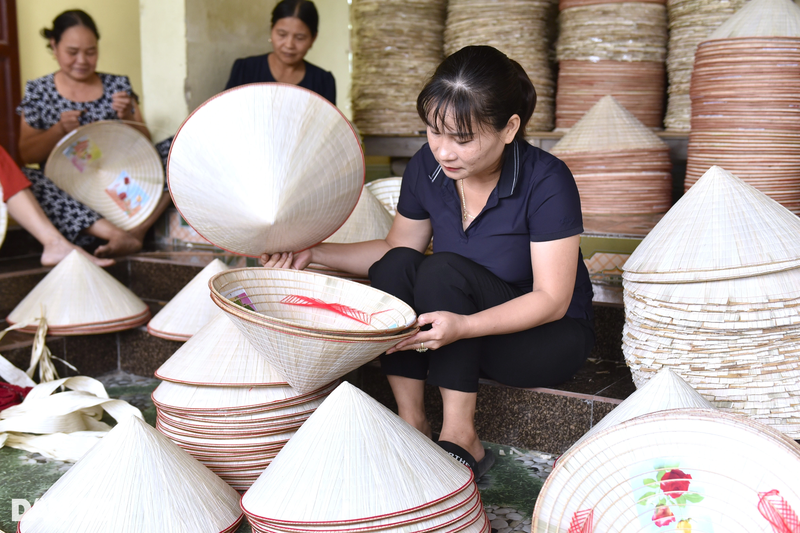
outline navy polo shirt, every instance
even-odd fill
[[[498,183],[490,195],[485,206],[465,231],[462,225],[462,207],[455,181],[447,177],[426,143],[412,158],[404,171],[397,211],[408,219],[430,220],[432,226],[434,253],[445,251],[459,254],[483,266],[503,280],[527,293],[532,291],[533,279],[529,242],[542,242],[566,238],[583,232],[579,193],[574,179],[566,164],[554,156],[525,142],[515,140],[505,148],[503,165]],[[587,269],[579,253],[575,287],[567,315],[573,318],[592,320],[592,288]]]

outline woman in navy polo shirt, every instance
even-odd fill
[[[438,443],[446,450],[473,469],[478,479],[494,462],[490,451],[483,448],[473,425],[479,378],[484,377],[515,387],[551,386],[569,380],[584,363],[594,344],[591,283],[579,249],[579,235],[583,231],[579,194],[571,173],[562,161],[524,141],[524,129],[534,110],[536,97],[533,85],[520,65],[492,47],[471,45],[445,59],[417,98],[417,110],[427,125],[428,143],[412,158],[404,174],[396,218],[387,239],[353,244],[323,244],[297,254],[264,254],[261,261],[267,266],[302,268],[313,262],[369,276],[373,286],[402,298],[419,312],[418,325],[427,326],[380,357],[403,419],[428,435],[432,433],[422,404],[425,381],[440,388],[444,408],[443,426]],[[434,254],[422,254],[433,236]]]

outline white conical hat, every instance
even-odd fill
[[[169,302],[150,321],[147,328],[150,333],[155,336],[172,340],[186,341],[199,331],[215,316],[219,313],[218,307],[211,301],[208,280],[215,274],[230,268],[218,259],[214,259],[200,272]]]
[[[800,7],[791,0],[750,0],[740,9],[710,35],[707,40],[712,40],[749,37],[800,37]]]
[[[182,216],[198,233],[218,247],[237,253],[256,257],[265,252],[299,251],[321,242],[332,234],[345,222],[357,203],[364,181],[364,160],[359,138],[348,121],[335,106],[316,93],[293,85],[273,83],[261,83],[242,86],[224,92],[208,100],[189,116],[178,131],[172,144],[168,166],[168,183],[174,201]]]
[[[227,316],[214,305],[216,316],[209,321],[203,329],[182,346],[155,372],[155,376],[163,380],[186,384],[210,386],[261,386],[268,385],[287,386],[285,380],[251,345]],[[206,279],[206,291],[209,284]]]
[[[44,494],[40,500],[22,517],[19,528],[26,533],[43,533],[69,531],[88,533],[112,531],[130,533],[164,531],[194,533],[216,533],[234,531],[241,518],[238,493],[203,465],[147,424],[136,417],[129,417],[113,429]]]
[[[14,324],[37,323],[44,309],[44,315],[51,330],[56,330],[60,327],[72,327],[80,325],[101,325],[140,316],[142,317],[141,323],[131,325],[127,323],[122,329],[129,329],[147,321],[149,314],[148,306],[131,291],[107,272],[76,251],[72,251],[36,285],[32,291],[22,300],[8,316],[8,322]]]
[[[800,509],[800,446],[779,431],[741,416],[712,410],[678,409],[648,414],[620,423],[594,435],[560,457],[538,496],[533,515],[532,531],[539,533],[575,531],[616,532],[679,531],[742,533],[797,532],[797,513]],[[773,529],[767,517],[781,516],[794,516],[794,524],[785,529]]]
[[[393,219],[387,210],[368,189],[364,187],[358,202],[353,212],[341,228],[324,242],[339,243],[352,243],[386,238],[392,225]]]
[[[284,523],[320,523],[388,516],[442,500],[468,487],[472,482],[471,472],[429,439],[372,398],[345,381],[325,401],[297,432],[245,495],[242,500],[242,507],[248,514]]]
[[[777,202],[720,167],[712,166],[669,211],[633,252],[624,266],[623,278],[630,281],[671,282],[708,281],[756,275],[785,270],[800,265],[800,219]]]
[[[565,153],[588,152],[600,152],[645,149],[667,150],[667,146],[659,137],[643,124],[611,95],[606,95],[597,102],[564,136],[553,148],[550,152],[556,155]]]
[[[638,416],[658,411],[685,408],[714,409],[713,405],[706,400],[685,381],[678,375],[665,366],[656,375],[603,418],[572,446],[577,446],[586,439],[610,426],[629,420]]]
[[[396,213],[396,207],[399,200],[402,178],[400,177],[390,177],[374,180],[369,182],[365,185],[382,204],[393,217]]]

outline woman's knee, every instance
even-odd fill
[[[416,274],[417,267],[424,258],[423,254],[410,248],[392,248],[384,256],[370,267],[368,274],[372,286],[378,289],[402,298],[410,305],[410,295]]]

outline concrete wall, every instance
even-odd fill
[[[337,96],[337,106],[348,118],[352,118],[352,108],[350,98],[351,75],[350,70],[350,23],[349,14],[350,2],[346,0],[313,0],[320,15],[320,26],[317,39],[314,45],[307,55],[306,60],[332,72],[336,80]]]

